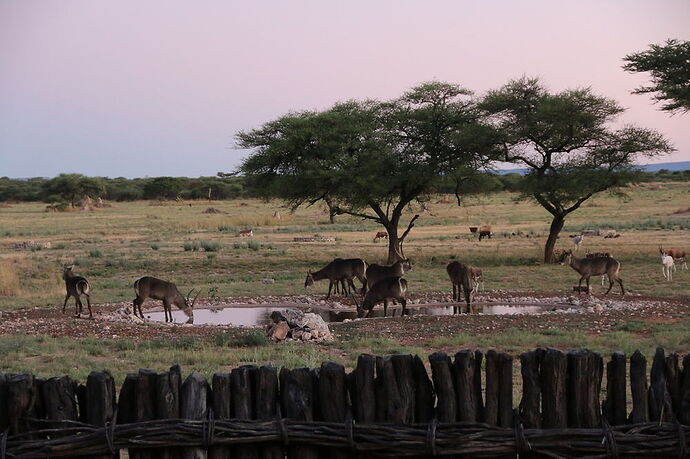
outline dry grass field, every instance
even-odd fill
[[[19,203],[0,208],[0,310],[5,313],[40,307],[61,320],[80,321],[60,315],[64,292],[60,266],[76,263],[75,272],[90,279],[94,304],[130,301],[134,298],[132,283],[140,276],[151,275],[176,282],[185,293],[192,287],[203,288],[202,297],[224,297],[304,294],[303,280],[308,269],[317,269],[336,257],[361,257],[370,262],[385,263],[386,241],[372,242],[380,226],[342,215],[332,226],[324,209],[316,206],[291,213],[279,203],[247,199],[220,202],[120,203],[92,212],[45,213],[45,204]],[[208,373],[239,362],[275,363],[279,365],[314,365],[325,358],[349,363],[357,352],[425,352],[441,348],[458,349],[464,344],[515,351],[540,345],[569,347],[589,345],[602,351],[633,348],[636,339],[645,350],[661,343],[682,352],[690,350],[690,319],[681,313],[669,325],[650,324],[635,318],[608,328],[606,339],[591,339],[593,335],[577,329],[585,325],[570,320],[549,325],[551,336],[510,323],[501,338],[463,332],[461,320],[452,321],[459,329],[440,327],[429,340],[398,339],[396,333],[381,335],[355,322],[336,326],[337,342],[326,345],[295,344],[275,346],[244,330],[230,329],[198,336],[189,333],[153,341],[104,340],[80,333],[71,338],[12,334],[0,335],[0,371],[32,371],[46,375],[68,373],[82,377],[95,367],[112,367],[119,376],[142,365],[156,367],[176,361]],[[568,294],[579,277],[567,266],[541,264],[542,251],[550,220],[546,211],[512,193],[499,193],[468,198],[459,208],[452,196],[434,196],[406,242],[405,251],[415,266],[407,277],[412,293],[449,291],[445,267],[450,260],[460,260],[484,268],[486,288],[493,291]],[[622,195],[602,195],[590,200],[567,221],[557,249],[574,248],[568,236],[584,229],[616,229],[621,238],[586,237],[580,251],[610,251],[622,264],[621,276],[632,295],[671,297],[687,305],[690,294],[690,271],[677,271],[673,282],[663,281],[658,245],[690,250],[690,183],[649,183],[625,189]],[[494,238],[479,242],[467,229],[479,225],[493,225]],[[335,242],[295,243],[293,237],[314,235],[335,236]],[[52,243],[50,249],[16,249],[14,244],[29,240]],[[397,324],[404,329],[423,319],[376,319],[368,322]],[[253,239],[236,237],[239,230],[254,229]],[[318,282],[312,292],[325,292],[328,285]],[[597,279],[593,284],[596,294],[602,291]],[[222,213],[203,213],[210,206]],[[502,317],[487,319],[501,326]],[[261,283],[266,277],[276,280],[273,284]],[[408,218],[420,210],[411,207]]]

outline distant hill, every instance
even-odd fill
[[[681,171],[690,170],[690,161],[683,161],[681,162],[674,162],[653,164],[641,165],[640,167],[643,171],[648,172],[657,172],[663,169],[670,171]],[[497,171],[499,174],[503,175],[511,173],[517,173],[522,175],[526,173],[526,169],[506,169]]]

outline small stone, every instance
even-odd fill
[[[275,279],[269,278],[264,278],[263,280],[262,278],[262,283],[265,284],[275,284]]]
[[[290,330],[288,323],[284,321],[281,321],[274,326],[269,333],[270,337],[276,340],[284,340],[287,336],[287,335]]]
[[[312,333],[310,332],[304,332],[301,336],[301,338],[303,341],[307,341],[311,339],[312,337]]]

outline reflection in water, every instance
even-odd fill
[[[212,325],[263,326],[271,323],[270,314],[274,311],[278,311],[286,309],[285,307],[226,307],[228,308],[202,309],[195,309],[193,323],[199,325]],[[492,304],[490,305],[478,305],[477,310],[484,314],[493,315],[534,314],[553,309],[553,305],[518,305]],[[319,310],[313,311],[318,314],[327,322],[342,322],[346,319],[354,319],[358,316],[354,310]],[[453,308],[450,304],[446,306],[436,306],[407,308],[411,315],[424,315],[441,316],[453,314]],[[173,311],[173,318],[176,323],[192,323],[191,321],[187,322],[187,318],[182,311]],[[156,321],[164,321],[163,311],[146,314],[150,319]],[[370,317],[383,317],[383,307],[378,307],[371,311]],[[401,310],[400,306],[389,306],[389,317],[395,312],[396,317],[400,316]]]

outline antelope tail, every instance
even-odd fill
[[[134,283],[134,290],[137,297],[139,297],[139,283],[140,279],[137,279]]]
[[[88,282],[89,281],[83,280],[77,283],[76,288],[77,286],[77,291],[81,293],[82,294],[88,294],[90,290],[90,286]]]

